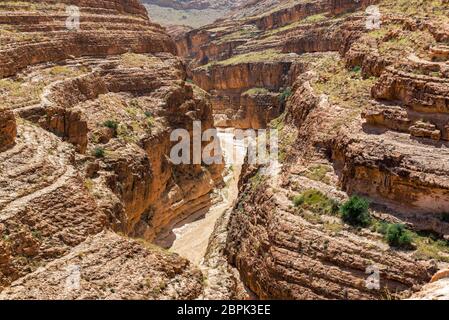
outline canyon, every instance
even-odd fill
[[[145,1],[147,8],[137,0],[37,0],[0,2],[0,299],[340,299],[448,299],[449,266],[449,121],[449,1],[327,0],[195,1]],[[222,150],[220,164],[174,164],[169,154],[176,143],[170,137],[177,128],[194,135],[193,122],[201,120],[202,130],[217,128]],[[236,129],[277,130],[279,137],[278,158],[267,163],[249,163],[246,149],[252,140],[237,140]],[[221,10],[220,19],[197,27],[171,26],[165,28],[152,20],[152,5],[179,10]],[[370,224],[353,226],[340,215],[343,207],[357,197],[369,200]],[[391,227],[400,226],[411,240],[407,247],[394,246],[386,234]],[[75,30],[67,27],[68,4],[80,8],[80,24]],[[379,276],[375,288],[367,284],[374,274]],[[229,157],[236,148],[239,162]],[[203,141],[199,149],[206,150],[207,142]]]

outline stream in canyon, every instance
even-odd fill
[[[226,164],[224,180],[225,184],[224,188],[217,191],[219,201],[211,207],[199,211],[176,224],[172,229],[170,235],[164,234],[157,238],[155,243],[160,246],[170,250],[189,260],[196,265],[200,265],[206,253],[210,237],[214,230],[216,222],[224,213],[228,209],[232,207],[238,196],[238,183],[247,148],[248,142],[244,140],[236,140],[233,128],[228,129],[219,129],[218,134],[223,152],[224,160]]]

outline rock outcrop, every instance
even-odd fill
[[[17,299],[46,300],[73,300],[86,299],[90,300],[121,299],[145,300],[164,299],[193,299],[199,296],[202,291],[203,276],[199,270],[191,266],[189,262],[173,254],[163,252],[151,247],[146,247],[136,241],[128,239],[111,232],[104,232],[90,238],[70,251],[67,255],[48,264],[44,267],[15,282],[12,286],[0,293],[0,299],[5,300]]]
[[[434,275],[432,279],[430,284],[424,286],[421,291],[412,296],[410,300],[449,300],[449,270],[446,269],[441,271]]]
[[[16,121],[14,115],[11,111],[7,110],[0,110],[0,152],[10,147],[14,144],[17,132]]]
[[[171,147],[177,142],[169,140],[173,129],[185,129],[192,134],[193,121],[201,121],[204,129],[213,127],[211,107],[206,94],[186,81],[185,68],[180,59],[174,56],[175,44],[159,25],[151,23],[143,6],[135,0],[75,1],[32,1],[10,2],[0,5],[1,32],[0,77],[15,76],[0,80],[0,93],[3,103],[0,115],[0,291],[13,286],[4,297],[31,299],[54,298],[117,298],[194,299],[202,293],[202,277],[200,271],[181,258],[158,250],[144,242],[140,244],[115,235],[112,230],[129,237],[141,238],[151,242],[156,235],[184,216],[210,205],[213,201],[213,190],[220,181],[222,167],[217,165],[173,165],[169,159]],[[81,256],[89,257],[86,265],[80,264],[80,274],[99,273],[106,283],[99,283],[90,277],[80,290],[66,294],[64,281],[55,282],[41,281],[49,272],[62,279],[65,267]],[[81,14],[80,30],[68,30],[66,24],[68,4],[78,6]],[[124,281],[121,274],[130,272],[122,260],[128,260],[130,265],[141,265],[141,269],[134,269],[138,277]],[[182,291],[173,289],[182,282]],[[105,258],[112,253],[116,259]]]
[[[243,94],[258,78],[258,72],[246,72],[268,63],[286,63],[279,56],[288,56],[292,67],[279,78],[284,80],[279,87],[270,87],[271,82],[259,85],[278,93],[290,87],[284,114],[271,124],[280,130],[280,159],[282,166],[280,173],[269,168],[248,168],[241,184],[240,197],[229,219],[226,249],[230,263],[237,267],[244,282],[259,298],[270,299],[358,299],[407,298],[426,284],[437,269],[445,266],[448,250],[447,198],[449,189],[446,165],[447,105],[445,29],[433,27],[440,17],[433,12],[448,12],[447,3],[434,4],[434,8],[420,7],[423,15],[418,18],[399,3],[386,0],[373,2],[315,1],[306,5],[292,2],[284,6],[261,1],[234,15],[234,20],[223,20],[220,25],[208,26],[192,31],[177,39],[178,52],[189,60],[193,80],[210,93],[215,100],[213,107],[216,119],[225,126],[239,124],[232,116],[245,114],[240,107]],[[372,201],[371,215],[376,223],[370,228],[357,229],[345,224],[337,215],[315,207],[294,207],[293,197],[318,189],[326,204],[342,203],[351,195],[363,195]],[[413,234],[413,246],[404,251],[388,245],[381,230],[377,225],[402,224]],[[377,3],[382,16],[380,29],[367,30],[365,7]],[[372,270],[380,270],[379,289],[367,286]],[[264,6],[272,8],[265,13]],[[231,102],[239,107],[230,108]]]
[[[303,68],[294,62],[299,54],[310,52],[334,51],[345,50],[361,30],[361,20],[342,17],[343,13],[349,12],[357,8],[363,8],[374,1],[362,1],[358,2],[346,1],[335,3],[335,1],[314,1],[310,3],[304,3],[293,1],[282,1],[274,3],[266,1],[248,3],[240,8],[231,16],[218,22],[186,33],[176,37],[178,53],[190,60],[190,72],[193,81],[212,95],[212,106],[217,126],[223,127],[252,128],[266,128],[269,122],[281,114],[285,106],[285,99],[290,93],[290,88]],[[248,99],[247,92],[257,93],[261,103],[254,114],[254,99]],[[256,116],[261,111],[261,118]],[[277,95],[277,99],[272,98]]]

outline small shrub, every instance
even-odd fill
[[[386,222],[380,221],[376,221],[372,228],[372,231],[375,232],[379,233],[385,236],[387,232],[388,228],[390,224]]]
[[[149,111],[145,111],[144,114],[147,118],[153,117],[153,113]]]
[[[357,73],[361,72],[361,67],[359,66],[355,66],[354,68],[353,66],[352,72]]]
[[[155,123],[155,119],[152,113],[148,111],[145,111],[146,122],[148,127],[150,127],[150,128],[154,126],[156,122]]]
[[[104,126],[109,128],[115,131],[117,130],[118,126],[118,122],[113,120],[108,120],[103,123]]]
[[[345,203],[344,203],[340,209],[341,217],[344,222],[354,226],[367,227],[371,222],[371,217],[369,213],[369,202],[365,199],[357,196],[353,196]]]
[[[292,94],[292,91],[290,87],[287,88],[281,93],[279,97],[279,101],[283,104],[286,103],[286,102]]]
[[[400,248],[410,248],[412,244],[412,238],[410,232],[406,229],[404,225],[400,224],[390,224],[387,229],[386,232],[385,237],[390,246]]]
[[[140,104],[139,104],[138,100],[134,99],[132,99],[129,103],[132,108],[136,108],[136,109],[140,108]]]
[[[92,191],[94,187],[93,181],[90,179],[86,179],[84,182],[84,184],[87,190],[88,189],[90,191]]]
[[[300,207],[316,212],[324,214],[334,214],[338,213],[339,207],[338,202],[334,200],[329,198],[324,194],[322,192],[315,189],[309,189],[303,193],[293,198],[293,203],[295,207]]]
[[[102,148],[98,147],[94,149],[93,154],[96,158],[103,158],[105,155],[105,150]]]

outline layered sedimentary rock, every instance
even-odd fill
[[[298,68],[292,62],[292,56],[281,56],[272,62],[252,61],[239,63],[234,65],[214,65],[198,68],[193,71],[193,81],[199,86],[212,94],[212,104],[216,126],[249,129],[247,128],[259,129],[266,128],[269,122],[281,114],[284,106],[280,91],[287,89]]]
[[[228,226],[227,251],[230,263],[237,267],[245,284],[260,298],[315,299],[354,299],[405,298],[420,290],[438,269],[446,266],[448,247],[447,199],[449,187],[447,178],[446,125],[447,66],[444,46],[445,28],[433,28],[436,23],[446,26],[447,20],[432,12],[448,12],[447,3],[440,2],[431,8],[419,6],[419,12],[427,16],[418,18],[411,8],[404,10],[403,4],[390,1],[378,1],[383,23],[380,29],[368,29],[363,4],[357,12],[343,16],[333,15],[307,17],[273,30],[268,38],[258,26],[250,40],[232,35],[224,55],[213,55],[211,40],[225,38],[226,29],[232,30],[233,23],[224,24],[222,29],[205,28],[188,34],[188,39],[177,43],[179,52],[188,51],[193,66],[208,63],[211,69],[233,64],[233,57],[280,46],[282,54],[296,53],[293,62],[299,66],[285,113],[272,124],[280,130],[280,160],[283,168],[279,172],[270,167],[248,168],[240,190],[240,198],[231,215]],[[316,207],[294,206],[292,199],[297,196],[318,190],[327,203],[344,202],[348,196],[357,194],[369,198],[372,203],[371,216],[380,224],[402,224],[414,233],[412,247],[400,251],[387,243],[381,231],[376,227],[356,229],[345,223],[337,215]],[[373,270],[380,270],[379,290],[368,286]],[[274,30],[288,40],[284,42],[273,37]],[[216,62],[207,61],[209,51]]]
[[[75,247],[65,256],[28,275],[16,282],[9,288],[0,293],[0,299],[4,300],[15,299],[49,299],[53,300],[82,299],[138,299],[142,300],[157,299],[193,299],[199,296],[202,291],[203,276],[199,270],[191,267],[187,261],[174,255],[143,246],[137,242],[123,237],[111,232],[105,232],[88,238],[85,242]]]
[[[92,1],[67,1],[63,2],[51,1],[35,3],[28,1],[3,5],[1,10],[11,10],[1,16],[2,26],[0,60],[2,66],[1,77],[10,76],[28,65],[39,63],[61,61],[68,58],[83,56],[102,56],[129,52],[144,53],[159,52],[163,51],[174,52],[174,46],[158,25],[151,23],[146,17],[147,13],[145,8],[137,0],[119,1],[106,1],[102,2]],[[69,4],[79,7],[80,17],[79,31],[73,32],[79,26],[69,18],[75,18],[66,9]],[[51,36],[48,32],[54,32]]]
[[[281,114],[285,106],[285,99],[290,93],[290,88],[302,68],[294,63],[297,55],[307,52],[335,51],[344,50],[354,39],[362,27],[359,20],[341,15],[357,8],[364,8],[373,1],[350,2],[318,1],[307,3],[296,1],[264,2],[249,2],[228,18],[214,24],[191,31],[184,35],[176,37],[178,53],[190,60],[190,71],[193,81],[213,96],[212,103],[217,126],[245,128],[266,128],[269,122]],[[254,99],[248,100],[244,94],[248,92],[256,93],[260,96],[264,95],[254,113]],[[277,94],[279,99],[276,103],[272,97]],[[265,111],[268,101],[273,101]],[[262,120],[255,115],[262,113]],[[316,24],[310,25],[316,21],[321,22]]]
[[[16,125],[16,121],[14,115],[11,111],[7,110],[0,110],[0,150],[3,150],[13,145],[15,141],[17,130]]]
[[[161,252],[143,242],[139,244],[114,235],[111,229],[127,236],[143,238],[150,241],[165,228],[185,215],[210,205],[213,198],[211,193],[221,176],[221,166],[188,165],[174,166],[169,158],[171,148],[176,142],[169,140],[173,129],[185,129],[191,133],[193,121],[202,121],[203,130],[213,126],[211,108],[206,95],[193,85],[186,83],[184,65],[174,54],[175,45],[161,28],[149,21],[144,7],[137,1],[112,1],[32,1],[10,2],[0,5],[1,32],[0,76],[13,76],[0,80],[0,93],[2,100],[0,134],[0,186],[0,289],[8,288],[15,280],[14,288],[4,298],[197,298],[202,292],[200,272],[182,258]],[[93,278],[86,278],[80,290],[66,295],[57,288],[67,285],[61,280],[58,284],[39,281],[49,271],[59,279],[63,268],[86,254],[88,266],[78,263],[82,275],[93,265],[101,266],[102,270],[92,271]],[[126,265],[106,259],[107,254],[114,254],[119,262],[133,254],[133,265],[141,264],[140,275],[127,283],[120,277],[125,272],[129,274]],[[78,5],[81,15],[80,30],[66,30],[66,5]],[[111,285],[106,291],[104,284],[95,282],[95,272],[107,275]],[[186,282],[179,294],[174,291],[172,281]],[[28,289],[37,283],[42,285],[31,293]],[[43,273],[35,270],[47,266],[48,270]],[[31,273],[30,278],[22,278]]]

